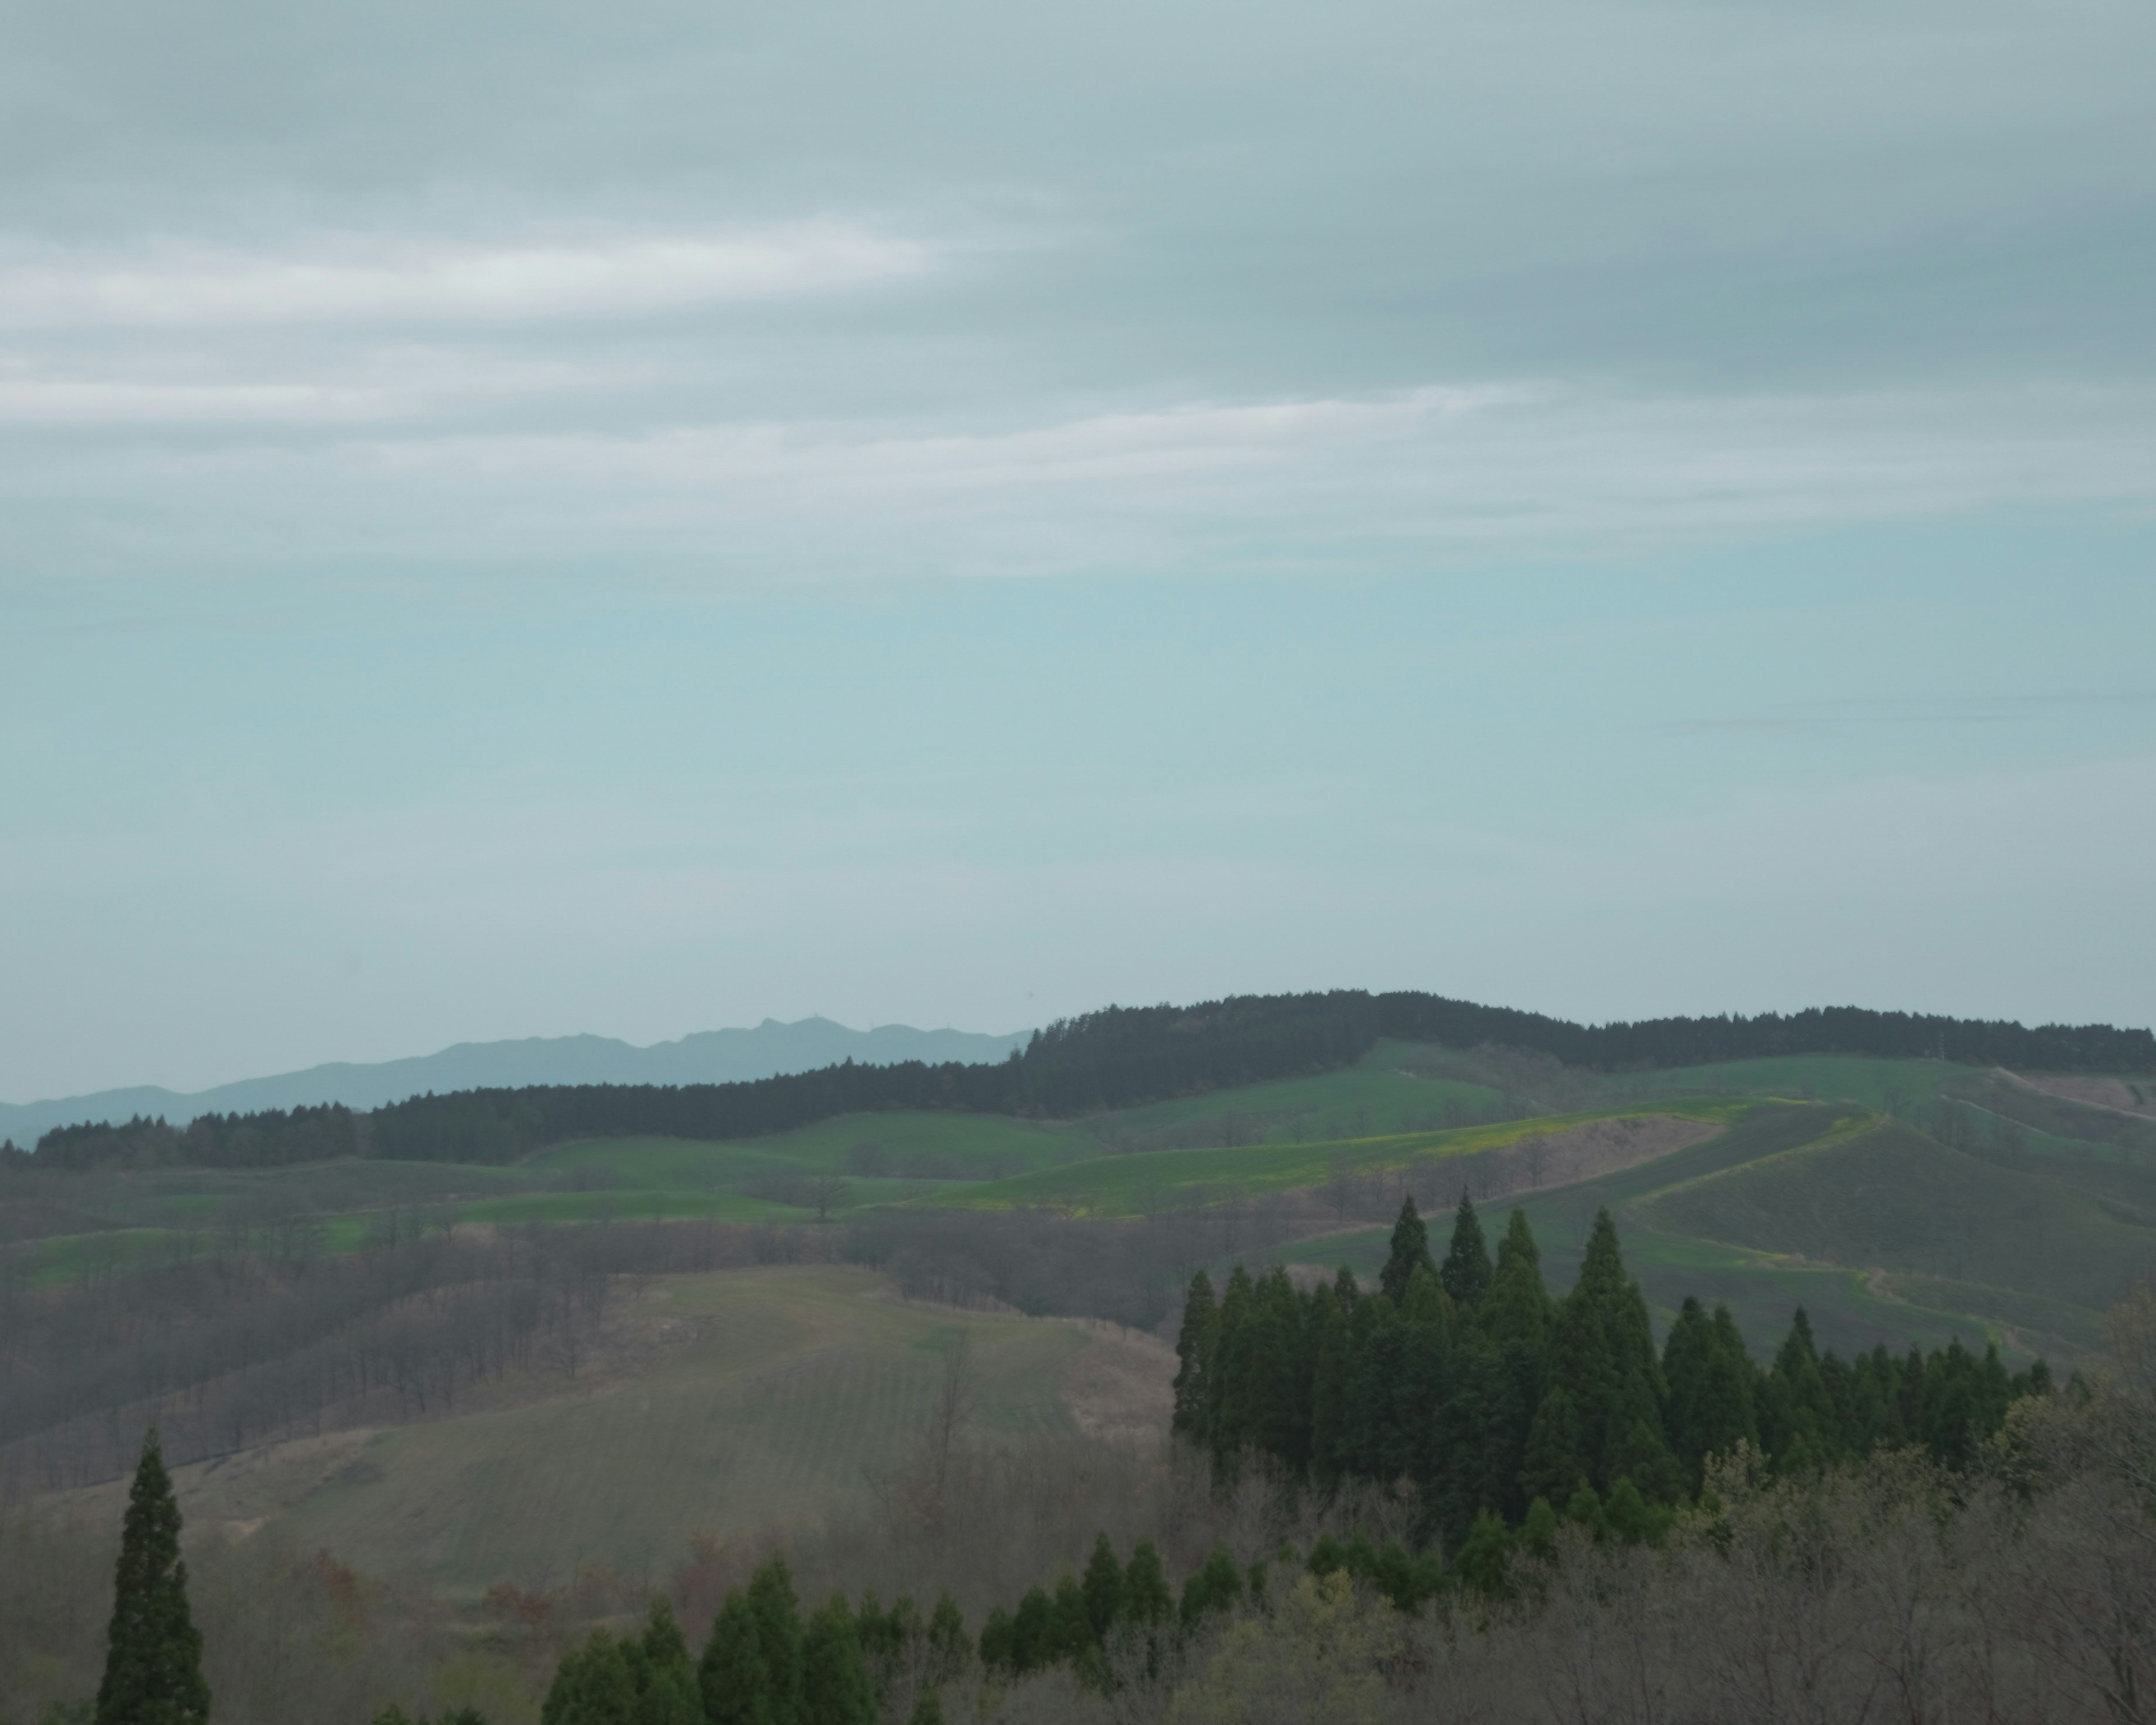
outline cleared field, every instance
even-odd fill
[[[591,1563],[660,1579],[685,1556],[692,1533],[736,1538],[767,1526],[808,1523],[865,1499],[871,1471],[897,1467],[918,1451],[952,1348],[965,1336],[974,1396],[968,1431],[975,1440],[1078,1429],[1060,1389],[1067,1371],[1092,1348],[1121,1347],[1116,1368],[1127,1376],[1130,1345],[1064,1321],[973,1315],[904,1303],[872,1272],[829,1266],[777,1266],[659,1279],[634,1313],[639,1352],[632,1368],[536,1400],[373,1432],[301,1440],[177,1471],[181,1503],[191,1527],[245,1532],[270,1522],[376,1576],[410,1579],[466,1597],[503,1579],[531,1587],[560,1585]],[[102,1510],[121,1483],[78,1495]]]

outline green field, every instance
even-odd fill
[[[1341,1173],[1358,1178],[1414,1169],[1439,1160],[1502,1147],[1529,1137],[1598,1120],[1670,1114],[1721,1123],[1739,1117],[1752,1105],[1743,1101],[1692,1098],[1633,1109],[1599,1110],[1439,1131],[1327,1142],[1265,1144],[1110,1156],[1013,1178],[957,1188],[916,1203],[966,1209],[1050,1208],[1077,1216],[1112,1219],[1321,1187]]]

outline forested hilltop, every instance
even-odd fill
[[[635,1134],[719,1142],[761,1137],[847,1113],[928,1109],[1056,1119],[1347,1067],[1386,1038],[1462,1049],[1487,1046],[1530,1051],[1586,1071],[1613,1072],[1797,1055],[1917,1058],[2059,1073],[2156,1070],[2156,1040],[2148,1030],[2099,1025],[2043,1027],[1834,1007],[1784,1014],[1667,1019],[1592,1026],[1414,992],[1335,991],[1298,995],[1237,997],[1196,1005],[1107,1009],[1048,1025],[1004,1062],[840,1065],[747,1082],[677,1086],[578,1085],[482,1089],[417,1097],[360,1114],[336,1106],[203,1117],[182,1132],[156,1119],[55,1128],[40,1138],[34,1156],[45,1166],[269,1166],[346,1154],[433,1161],[499,1163],[570,1139]]]

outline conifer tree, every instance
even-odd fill
[[[939,1692],[937,1687],[931,1686],[921,1689],[909,1717],[908,1725],[944,1725]]]
[[[1404,1299],[1415,1270],[1419,1266],[1435,1272],[1436,1267],[1429,1251],[1427,1230],[1416,1209],[1412,1194],[1406,1194],[1391,1235],[1388,1260],[1379,1276],[1380,1291],[1397,1307]]]
[[[653,1601],[639,1647],[640,1657],[635,1674],[638,1686],[637,1725],[703,1725],[703,1712],[697,1671],[669,1602],[663,1596]]]
[[[1093,1634],[1096,1639],[1105,1639],[1125,1609],[1125,1574],[1104,1531],[1099,1534],[1081,1585]]]
[[[876,1710],[871,1683],[860,1649],[853,1615],[843,1595],[834,1594],[810,1617],[802,1642],[802,1719],[804,1725],[874,1725]]]
[[[924,1638],[927,1651],[927,1674],[931,1683],[938,1685],[956,1680],[964,1671],[971,1651],[962,1611],[947,1589],[942,1591],[929,1620]]]
[[[1163,1622],[1173,1615],[1174,1600],[1158,1553],[1152,1539],[1138,1541],[1125,1574],[1123,1595],[1125,1613],[1132,1622],[1148,1625]]]
[[[797,1599],[784,1558],[774,1555],[752,1575],[747,1592],[748,1605],[755,1625],[757,1640],[768,1686],[769,1707],[768,1725],[803,1725],[803,1635]]]
[[[1283,1462],[1295,1478],[1306,1476],[1309,1464],[1312,1363],[1307,1336],[1306,1308],[1289,1281],[1284,1267],[1276,1266],[1256,1286],[1245,1357],[1250,1375],[1247,1441]]]
[[[1505,1236],[1500,1245],[1491,1281],[1479,1314],[1485,1332],[1504,1349],[1521,1349],[1538,1361],[1547,1346],[1552,1318],[1551,1304],[1541,1273],[1538,1250],[1523,1212],[1517,1208],[1511,1213]]]
[[[1195,1625],[1209,1614],[1230,1609],[1241,1596],[1245,1579],[1224,1547],[1216,1543],[1202,1568],[1186,1580],[1180,1610],[1181,1619],[1186,1628]]]
[[[1014,1673],[1020,1675],[1050,1663],[1055,1656],[1055,1612],[1050,1596],[1038,1584],[1024,1594],[1012,1620],[1009,1665]]]
[[[635,1676],[624,1648],[603,1629],[595,1630],[584,1644],[565,1655],[557,1667],[542,1708],[541,1725],[639,1725]]]
[[[1463,1187],[1447,1255],[1439,1276],[1447,1294],[1455,1304],[1464,1308],[1476,1307],[1494,1279],[1494,1268],[1486,1245],[1480,1221]]]
[[[1726,1306],[1718,1306],[1711,1320],[1696,1297],[1686,1297],[1671,1328],[1664,1349],[1664,1374],[1668,1394],[1667,1430],[1671,1446],[1685,1472],[1688,1491],[1697,1494],[1702,1486],[1707,1458],[1731,1451],[1740,1440],[1759,1441],[1753,1406],[1753,1381],[1757,1374]]]
[[[1645,1302],[1636,1284],[1625,1273],[1614,1225],[1605,1209],[1599,1211],[1584,1253],[1578,1281],[1560,1306],[1548,1356],[1548,1385],[1528,1441],[1530,1470],[1522,1482],[1528,1495],[1561,1496],[1568,1482],[1553,1469],[1585,1461],[1588,1481],[1605,1491],[1624,1472],[1650,1500],[1670,1502],[1682,1494],[1683,1475],[1662,1434],[1665,1394]],[[1576,1430],[1543,1433],[1546,1415],[1561,1390]]]
[[[1246,1271],[1239,1264],[1229,1276],[1212,1330],[1213,1345],[1207,1356],[1205,1437],[1218,1475],[1232,1467],[1236,1456],[1254,1439],[1259,1378],[1265,1364],[1255,1355],[1255,1289]]]
[[[1208,1391],[1208,1366],[1217,1317],[1217,1307],[1214,1288],[1203,1268],[1191,1279],[1177,1342],[1178,1368],[1175,1380],[1172,1430],[1178,1435],[1203,1442],[1210,1428],[1210,1409]]]
[[[182,1518],[162,1459],[155,1425],[146,1433],[125,1516],[105,1666],[93,1715],[95,1725],[202,1725],[209,1714],[210,1695],[201,1669],[202,1640],[192,1620],[187,1594],[187,1568],[178,1549]]]
[[[1319,1485],[1329,1487],[1351,1465],[1352,1451],[1348,1435],[1353,1421],[1349,1400],[1352,1386],[1351,1331],[1340,1298],[1332,1286],[1321,1286],[1312,1296],[1308,1323],[1311,1363],[1310,1420],[1310,1473]]]
[[[1840,1455],[1838,1420],[1825,1380],[1807,1312],[1799,1307],[1794,1315],[1792,1325],[1763,1384],[1758,1418],[1763,1441],[1778,1471],[1799,1474],[1831,1465]]]
[[[706,1716],[711,1725],[773,1725],[771,1681],[754,1608],[744,1590],[736,1588],[728,1593],[716,1619],[699,1666],[698,1678]]]

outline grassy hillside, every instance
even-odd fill
[[[1596,1121],[1672,1116],[1721,1124],[1744,1112],[1747,1103],[1692,1098],[1629,1110],[1596,1110],[1452,1129],[1333,1142],[1258,1144],[1104,1157],[1000,1181],[952,1189],[920,1202],[962,1209],[1050,1208],[1086,1217],[1130,1217],[1166,1209],[1323,1188],[1337,1177],[1414,1172],[1445,1159],[1471,1156]]]
[[[661,1278],[644,1294],[618,1340],[611,1369],[598,1362],[581,1385],[548,1381],[543,1399],[476,1408],[391,1430],[297,1442],[177,1471],[182,1504],[192,1527],[276,1526],[372,1574],[469,1595],[505,1579],[528,1587],[560,1586],[591,1563],[657,1579],[685,1558],[692,1533],[736,1538],[767,1526],[809,1523],[865,1497],[873,1476],[903,1467],[922,1443],[952,1348],[968,1342],[972,1440],[1076,1429],[1063,1387],[1089,1348],[1112,1345],[1071,1322],[964,1314],[900,1302],[883,1279],[858,1269],[798,1266]],[[101,1510],[119,1485],[79,1495]]]

